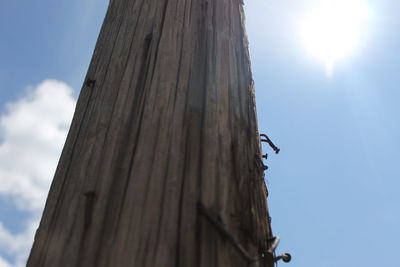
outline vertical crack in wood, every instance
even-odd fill
[[[89,191],[84,194],[85,198],[85,202],[84,219],[84,227],[85,231],[89,229],[92,222],[93,212],[94,208],[94,204],[96,195],[95,191]]]

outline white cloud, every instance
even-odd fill
[[[26,264],[26,260],[30,250],[33,240],[34,235],[37,227],[39,223],[39,219],[31,219],[26,222],[26,226],[25,230],[21,233],[15,234],[11,234],[5,226],[0,222],[0,250],[5,254],[15,257],[15,263],[12,267],[24,267]],[[0,257],[0,267],[12,266],[5,260]],[[38,216],[33,215],[34,218]]]
[[[72,95],[73,90],[64,83],[53,80],[46,80],[34,88],[30,88],[25,97],[6,105],[6,111],[0,118],[0,196],[5,196],[11,198],[18,209],[28,212],[32,215],[26,223],[25,231],[13,235],[2,223],[0,214],[0,254],[10,255],[16,259],[15,267],[24,266],[26,258],[32,243],[34,234],[49,188],[69,126],[75,106],[75,101]],[[0,257],[0,267],[7,267],[12,266],[5,259]]]
[[[7,261],[0,257],[0,267],[12,267]]]

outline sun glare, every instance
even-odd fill
[[[363,0],[327,0],[320,2],[319,6],[312,10],[305,19],[302,25],[301,32],[306,46],[310,53],[324,61],[328,75],[332,74],[334,64],[339,60],[347,56],[359,46],[363,26],[370,13],[369,8]]]

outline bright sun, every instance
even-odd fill
[[[302,25],[301,32],[306,46],[309,51],[325,63],[328,76],[332,73],[334,64],[340,59],[347,56],[358,47],[360,40],[363,26],[369,15],[370,11],[368,7],[363,0],[327,0],[320,2],[319,6],[312,10],[305,19]]]

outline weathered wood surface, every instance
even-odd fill
[[[201,203],[216,216],[221,223],[251,256],[258,256],[271,234],[267,219],[266,192],[259,163],[260,154],[254,96],[246,36],[244,30],[242,0],[111,0],[86,79],[96,80],[83,86],[71,128],[50,191],[42,219],[27,266],[32,267],[92,267],[162,266],[205,267],[250,266],[239,252],[198,212],[197,204]],[[251,266],[261,266],[261,262],[253,262]]]

